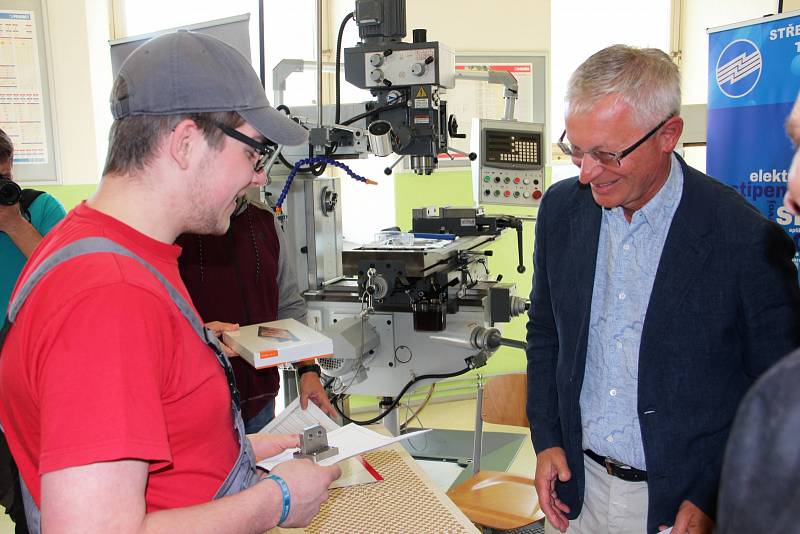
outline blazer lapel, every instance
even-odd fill
[[[602,209],[594,201],[588,187],[581,186],[576,195],[576,200],[570,216],[570,249],[567,257],[573,261],[575,290],[575,298],[573,304],[577,314],[577,338],[575,360],[575,365],[572,370],[572,377],[582,381],[587,346],[591,307],[602,213]]]
[[[712,208],[713,199],[703,199],[698,191],[697,172],[687,166],[681,160],[684,176],[684,185],[682,198],[674,216],[660,259],[644,322],[640,352],[640,371],[645,358],[658,353],[657,344],[668,335],[669,325],[673,317],[681,312],[679,308],[685,294],[701,272],[711,249],[711,245],[705,237],[710,225],[705,213]]]

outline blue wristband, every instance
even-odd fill
[[[280,489],[282,494],[282,512],[279,520],[277,524],[280,527],[290,513],[291,503],[291,499],[289,489],[285,481],[280,477],[276,475],[270,475],[265,478],[273,480],[276,482]]]

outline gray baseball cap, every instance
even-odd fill
[[[139,46],[122,64],[114,86],[122,80],[127,84],[127,96],[121,99],[111,98],[112,115],[116,119],[137,115],[175,115],[191,113],[235,111],[261,134],[276,143],[291,146],[307,143],[308,131],[270,105],[258,76],[246,58],[235,49],[217,38],[189,31],[179,31],[156,37]]]

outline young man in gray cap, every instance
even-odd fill
[[[322,468],[307,460],[286,462],[261,479],[254,465],[255,457],[272,455],[297,444],[297,436],[245,436],[230,367],[213,335],[204,330],[178,272],[176,237],[184,232],[221,234],[226,231],[237,200],[247,187],[264,183],[263,165],[270,154],[264,139],[291,146],[306,141],[305,131],[271,107],[250,64],[228,44],[188,31],[159,37],[138,48],[123,65],[112,90],[113,123],[103,178],[94,196],[71,212],[57,231],[50,233],[28,263],[11,300],[0,364],[0,419],[20,470],[27,520],[32,531],[63,532],[262,532],[276,525],[301,526],[309,523],[327,496],[327,487],[340,473],[338,467]]]

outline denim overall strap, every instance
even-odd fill
[[[163,285],[173,302],[198,336],[209,347],[224,370],[231,395],[231,407],[239,448],[239,454],[232,468],[215,495],[214,499],[237,493],[253,485],[260,479],[255,463],[255,455],[250,442],[244,431],[244,425],[239,408],[239,394],[236,388],[230,363],[222,351],[218,340],[214,334],[204,326],[202,321],[189,303],[160,272],[142,258],[121,245],[109,239],[101,237],[90,237],[78,240],[56,251],[39,264],[27,278],[9,305],[7,318],[2,333],[7,334],[25,300],[41,279],[50,271],[65,261],[88,254],[101,253],[111,253],[121,255],[135,260],[148,270]],[[40,512],[21,476],[20,481],[29,531],[33,534],[40,534]]]

